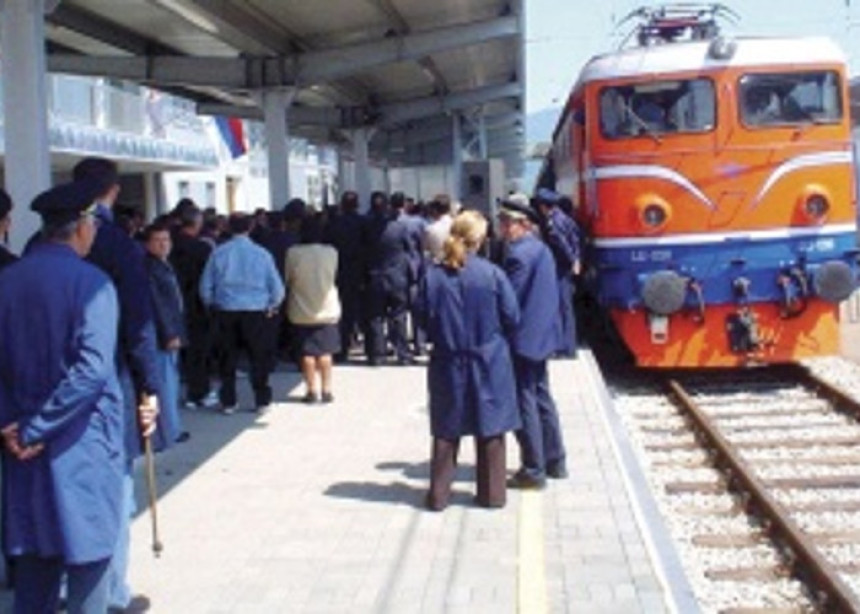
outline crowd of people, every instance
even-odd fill
[[[20,260],[0,246],[0,432],[3,444],[3,531],[5,554],[14,566],[16,612],[56,612],[63,576],[68,612],[132,612],[135,604],[127,581],[129,520],[134,511],[133,466],[147,437],[159,451],[192,437],[183,427],[180,407],[237,412],[236,374],[244,350],[256,412],[264,414],[275,400],[269,380],[279,360],[294,361],[303,375],[305,404],[334,401],[333,363],[361,360],[369,366],[410,365],[429,352],[427,374],[432,452],[427,508],[439,511],[447,506],[462,436],[477,438],[477,504],[503,507],[507,488],[544,488],[547,478],[567,477],[565,449],[548,379],[547,360],[556,355],[574,356],[573,281],[579,266],[577,230],[559,195],[542,189],[533,200],[515,193],[502,200],[496,221],[476,211],[463,211],[445,194],[420,204],[402,194],[374,193],[364,214],[356,192],[344,192],[337,207],[315,211],[296,198],[280,210],[221,216],[184,198],[169,213],[145,224],[142,215],[120,204],[118,165],[103,158],[86,158],[74,167],[73,180],[40,194],[30,207],[42,217],[42,230],[31,238]],[[505,434],[514,431],[520,450],[520,469],[506,481]],[[12,202],[0,192],[0,234],[8,230]]]

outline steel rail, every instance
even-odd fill
[[[860,602],[849,587],[840,577],[836,569],[829,563],[796,523],[791,518],[786,508],[771,496],[764,485],[754,474],[740,455],[699,407],[676,379],[666,379],[665,384],[694,423],[697,435],[716,455],[716,463],[729,473],[730,484],[740,488],[749,498],[750,503],[765,519],[772,538],[788,546],[794,558],[793,573],[814,587],[818,597],[823,601],[828,611],[849,612],[860,612]]]
[[[849,414],[855,420],[860,421],[860,403],[847,393],[830,383],[823,380],[813,373],[806,367],[802,365],[794,365],[799,377],[800,383],[833,405],[836,410]]]

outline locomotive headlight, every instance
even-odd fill
[[[667,213],[664,208],[659,205],[651,204],[645,207],[642,213],[642,220],[647,226],[658,227],[664,224],[668,217]]]
[[[826,219],[829,213],[831,200],[829,192],[822,185],[816,184],[806,186],[799,196],[797,203],[797,217],[799,222],[810,224],[820,224]]]
[[[654,194],[646,194],[639,198],[636,203],[636,213],[639,224],[643,231],[647,233],[651,233],[658,232],[664,228],[671,218],[671,206],[661,198]]]

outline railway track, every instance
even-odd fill
[[[736,614],[744,612],[860,612],[860,403],[802,367],[794,366],[753,371],[638,377],[632,382],[612,383],[617,404],[650,467],[650,477],[672,532],[678,540],[703,610]]]

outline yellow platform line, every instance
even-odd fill
[[[543,494],[535,490],[522,490],[521,495],[518,522],[518,595],[517,612],[524,614],[544,614],[548,611],[544,545],[543,514],[542,508]]]

